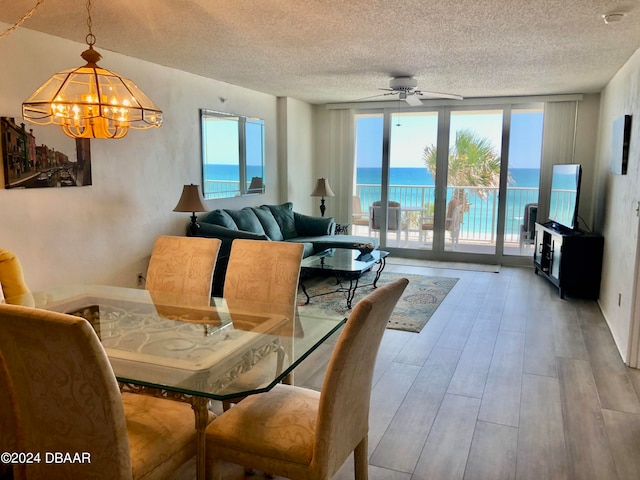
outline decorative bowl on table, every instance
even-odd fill
[[[370,254],[374,249],[374,245],[371,243],[364,243],[360,244],[356,244],[355,246],[358,250],[360,253],[360,257]]]

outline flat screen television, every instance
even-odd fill
[[[549,220],[555,228],[563,229],[576,230],[578,227],[578,204],[580,191],[581,175],[581,166],[578,164],[559,164],[553,166],[550,200],[549,215]]]

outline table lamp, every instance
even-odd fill
[[[192,212],[191,219],[191,223],[189,227],[189,232],[191,236],[196,236],[197,232],[200,227],[197,221],[196,212],[204,212],[208,211],[208,207],[204,204],[202,194],[199,185],[189,184],[191,185],[184,185],[181,197],[177,205],[173,211],[176,212]]]
[[[320,209],[322,218],[323,217],[326,209],[325,204],[324,206],[325,201],[324,197],[334,197],[335,195],[331,188],[327,179],[325,178],[321,178],[317,180],[314,190],[311,192],[311,196],[317,197],[321,197],[321,202]]]

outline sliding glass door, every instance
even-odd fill
[[[433,246],[433,224],[435,204],[435,170],[426,164],[425,147],[437,143],[438,127],[438,112],[397,112],[391,114],[390,130],[389,181],[388,187],[389,215],[387,245],[402,248],[416,248],[431,250]]]
[[[445,232],[444,251],[452,251],[483,254],[494,254],[496,250],[498,215],[498,208],[502,155],[501,149],[503,128],[503,110],[470,110],[451,112],[450,118],[449,141],[447,161],[447,172]]]
[[[508,182],[507,189],[504,240],[504,255],[532,256],[534,245],[534,224],[537,218],[542,152],[542,138],[544,113],[542,107],[521,108],[512,109],[510,125]]]
[[[353,233],[378,237],[383,248],[410,250],[409,256],[423,258],[472,260],[474,256],[532,255],[523,213],[537,204],[540,170],[543,110],[541,105],[529,106],[503,106],[491,108],[463,108],[443,107],[422,111],[395,111],[388,109],[356,115],[356,160],[355,165]]]

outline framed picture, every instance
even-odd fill
[[[628,166],[629,150],[631,131],[631,125],[632,115],[623,115],[614,121],[612,130],[611,165],[611,169],[612,173],[620,175],[626,175]]]
[[[22,188],[46,188],[83,186],[92,185],[90,145],[89,139],[76,139],[66,136],[57,126],[37,126],[37,130],[22,123],[17,123],[14,117],[0,117],[0,149],[2,153],[2,161],[3,185],[5,189]]]

